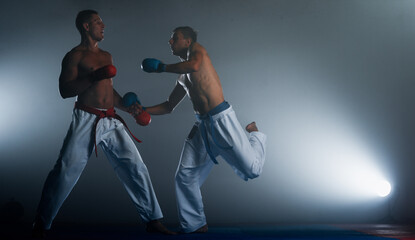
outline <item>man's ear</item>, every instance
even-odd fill
[[[192,43],[192,42],[191,38],[187,38],[186,40],[185,38],[186,44],[186,46],[189,47]]]
[[[85,31],[89,31],[89,23],[83,23],[83,27]]]

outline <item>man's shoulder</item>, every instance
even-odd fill
[[[112,55],[108,52],[104,50],[100,49],[100,53],[103,57],[107,58],[111,58],[112,60]]]
[[[88,56],[88,55],[92,54],[92,55],[96,54],[96,52],[94,53],[82,46],[77,46],[73,48],[68,52],[66,53],[65,58],[66,59],[81,59]],[[108,52],[101,49],[99,49],[98,52],[99,54],[111,57],[111,54]]]
[[[192,45],[191,50],[194,51],[206,51],[206,50],[200,43],[196,42],[195,41]]]
[[[191,55],[196,53],[205,55],[206,53],[207,55],[207,52],[205,48],[200,44],[196,42],[195,43],[194,42],[189,50],[189,52]]]
[[[99,49],[99,50],[102,54],[106,54],[111,55],[109,52],[102,49]]]
[[[73,48],[68,52],[66,53],[65,58],[73,58],[82,57],[85,53],[85,49],[81,48],[83,47],[77,46]]]
[[[79,62],[83,55],[81,51],[75,47],[76,48],[71,49],[70,51],[66,53],[62,61],[62,64],[71,64],[71,65],[75,63],[75,62]]]

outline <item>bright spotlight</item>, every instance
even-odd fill
[[[376,186],[376,190],[377,194],[381,197],[386,197],[391,191],[391,186],[389,182],[384,180],[380,181],[379,181]]]

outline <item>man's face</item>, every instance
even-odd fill
[[[87,27],[86,29],[90,36],[95,40],[99,41],[103,40],[104,36],[104,30],[105,26],[102,20],[97,14],[93,14],[91,17],[90,21],[87,23]]]
[[[187,49],[189,48],[191,42],[189,39],[185,39],[183,35],[180,31],[177,31],[173,33],[169,42],[173,55],[179,56],[183,54],[183,53],[187,53]]]

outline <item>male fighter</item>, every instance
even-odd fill
[[[178,206],[180,225],[184,233],[196,232],[207,232],[208,228],[204,212],[200,188],[206,179],[214,164],[219,159],[224,159],[242,179],[246,180],[258,177],[262,171],[265,159],[266,135],[258,131],[255,122],[250,123],[245,128],[250,135],[248,138],[236,117],[234,110],[224,99],[222,88],[219,78],[204,47],[197,42],[196,32],[191,27],[179,27],[174,30],[169,42],[173,54],[180,58],[181,62],[174,64],[165,64],[156,59],[145,59],[142,64],[143,70],[147,72],[168,72],[180,74],[176,84],[167,101],[157,105],[145,108],[147,112],[155,115],[171,113],[186,95],[191,99],[197,120],[185,141],[175,179],[176,194]],[[141,111],[141,106],[137,106],[137,111]]]
[[[74,187],[94,149],[100,145],[131,198],[141,217],[146,224],[147,231],[173,234],[159,222],[163,216],[154,192],[148,171],[134,143],[129,136],[125,129],[127,127],[124,122],[115,112],[114,107],[124,111],[129,111],[122,104],[122,98],[113,88],[112,79],[116,73],[111,54],[98,48],[98,44],[104,37],[104,23],[96,11],[92,10],[85,10],[78,13],[76,20],[76,25],[81,35],[81,43],[66,54],[62,62],[62,67],[59,79],[59,88],[61,96],[65,98],[77,96],[71,124],[63,144],[58,160],[46,179],[36,216],[33,231],[33,237],[43,237],[45,230],[50,229],[52,222],[65,199]]]

